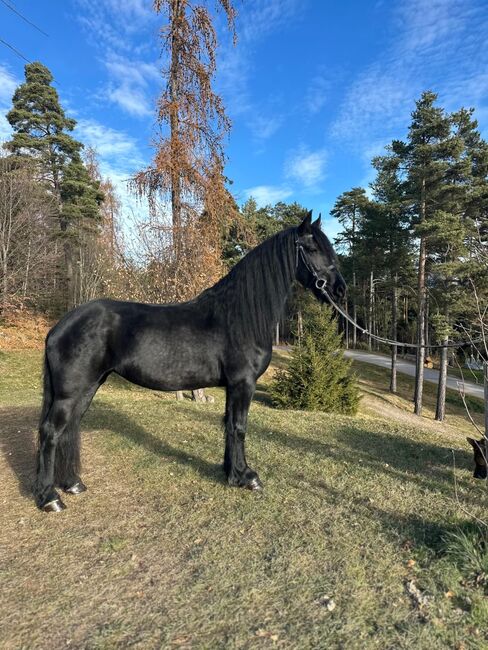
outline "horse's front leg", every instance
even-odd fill
[[[251,490],[262,490],[262,485],[256,472],[247,465],[245,454],[245,440],[248,412],[255,388],[255,381],[243,381],[237,384],[228,386],[227,391],[225,419],[225,444],[224,467],[229,485],[239,487],[244,487]]]

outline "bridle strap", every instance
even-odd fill
[[[314,283],[315,288],[319,291],[327,296],[326,289],[328,283],[328,279],[320,276],[307,259],[305,255],[304,248],[297,238],[295,241],[296,251],[296,270],[298,270],[298,264],[300,257],[305,267],[310,273],[313,277]],[[335,269],[335,264],[331,264],[325,269],[329,272]],[[310,288],[311,284],[310,282],[306,288]]]

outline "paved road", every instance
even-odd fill
[[[391,358],[385,355],[356,350],[347,350],[343,353],[348,357],[361,361],[387,368],[391,367]],[[397,363],[397,372],[412,376],[415,376],[415,363],[398,358]],[[471,382],[465,381],[465,393],[479,398],[484,400],[484,391],[483,386]],[[424,380],[433,383],[438,384],[439,371],[432,369],[424,368]],[[459,380],[454,377],[447,377],[447,387],[457,391],[458,389],[457,383]]]

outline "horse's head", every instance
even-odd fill
[[[468,437],[467,440],[473,448],[474,454],[474,459],[475,467],[473,477],[481,479],[487,479],[487,459],[488,447],[485,437],[478,441]]]
[[[327,293],[331,296],[334,301],[340,302],[344,297],[346,290],[346,284],[339,271],[337,257],[329,240],[320,228],[321,220],[320,214],[316,221],[312,223],[312,211],[310,211],[301,224],[297,227],[296,236],[296,276],[298,280],[305,288],[310,289],[321,302],[328,302]]]

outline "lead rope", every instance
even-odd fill
[[[457,348],[484,341],[482,337],[468,341],[447,344],[425,345],[401,342],[386,338],[380,337],[363,328],[350,317],[332,298],[326,289],[327,285],[327,279],[320,278],[315,270],[309,263],[305,256],[302,245],[296,240],[296,266],[298,269],[298,260],[300,255],[305,266],[315,279],[315,286],[326,298],[338,313],[349,322],[349,323],[363,334],[381,343],[398,347],[405,347],[417,349],[426,348]],[[328,272],[336,267],[332,264],[327,268]]]
[[[335,309],[340,314],[351,324],[363,334],[367,335],[373,339],[379,342],[398,347],[407,347],[416,349],[427,348],[457,348],[484,341],[482,337],[475,339],[453,343],[431,345],[433,344],[423,345],[411,343],[401,342],[378,336],[361,327],[335,302],[325,288],[318,287],[317,280],[315,286],[320,290]]]

